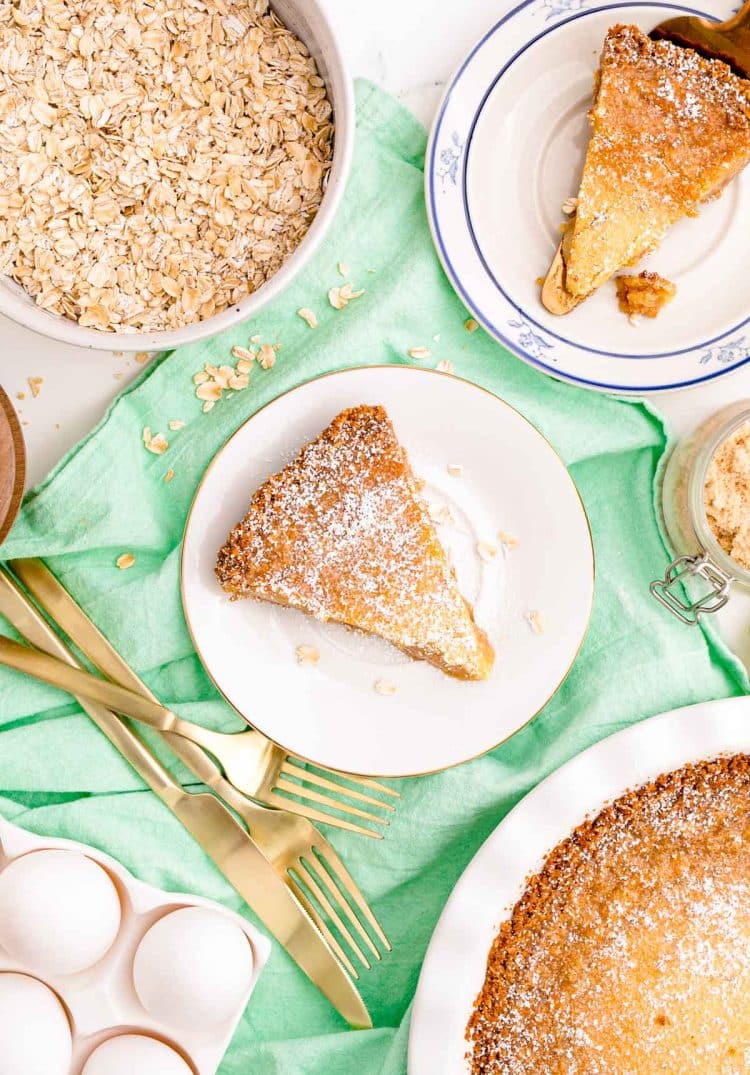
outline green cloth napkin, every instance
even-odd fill
[[[365,82],[358,87],[356,155],[349,187],[328,241],[299,280],[249,324],[214,339],[161,357],[116,401],[100,426],[30,495],[3,552],[5,557],[43,556],[100,627],[163,700],[185,716],[223,730],[241,723],[217,695],[195,656],[181,611],[178,574],[182,529],[197,482],[220,445],[248,416],[279,393],[323,372],[360,364],[405,363],[408,348],[429,343],[432,364],[447,357],[458,374],[496,392],[527,415],[562,453],[581,492],[591,521],[597,556],[596,596],[590,630],[574,669],[552,702],[526,728],[491,754],[449,772],[401,783],[402,799],[386,839],[380,843],[328,830],[393,941],[393,953],[360,981],[376,1029],[351,1033],[279,946],[275,949],[222,1065],[221,1075],[367,1075],[404,1073],[410,1006],[427,943],[451,888],[478,847],[512,805],[550,771],[601,737],[661,710],[747,691],[747,680],[739,665],[713,636],[680,626],[649,597],[648,582],[662,574],[668,558],[653,510],[653,478],[667,441],[662,423],[647,407],[560,384],[522,364],[481,331],[467,333],[464,310],[440,269],[429,237],[423,195],[424,131],[399,104]],[[237,895],[180,826],[76,706],[64,695],[3,670],[0,683],[0,812],[34,832],[83,840],[113,855],[140,878],[166,888],[199,893],[247,914]],[[230,348],[254,335],[283,345],[273,370],[254,369],[250,387],[203,414],[191,376],[205,363],[228,362]],[[349,263],[353,283],[367,292],[342,311],[331,309],[325,293],[339,282],[338,261]],[[166,433],[170,448],[160,458],[143,449],[143,427]],[[315,309],[321,325],[313,331],[295,313],[301,306]],[[114,561],[125,550],[136,554],[135,566],[120,572]],[[167,427],[176,418],[187,423],[177,432]]]

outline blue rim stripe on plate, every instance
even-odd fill
[[[750,320],[750,315],[729,329],[712,338],[678,350],[643,354],[623,353],[598,349],[577,342],[557,333],[547,326],[537,321],[531,313],[514,301],[499,282],[486,260],[475,232],[468,199],[468,167],[471,147],[476,127],[489,97],[501,79],[514,63],[531,47],[543,38],[561,27],[585,17],[607,11],[609,7],[603,6],[580,12],[568,19],[548,27],[534,38],[528,41],[505,65],[492,82],[473,117],[465,145],[462,189],[464,208],[470,235],[478,257],[490,278],[509,303],[513,305],[525,320],[551,337],[579,350],[611,358],[620,358],[637,361],[679,356],[701,349],[706,349],[747,325]],[[706,16],[700,10],[684,8],[680,5],[659,3],[662,7],[719,21],[715,16]],[[626,7],[653,6],[646,0],[632,0],[617,6]]]
[[[523,0],[487,31],[474,47],[448,84],[433,125],[427,170],[428,190],[428,214],[438,252],[454,287],[467,306],[495,338],[530,364],[559,379],[604,390],[632,394],[664,391],[693,386],[725,376],[750,362],[750,354],[730,366],[691,380],[660,385],[628,386],[597,381],[565,372],[530,353],[508,338],[476,304],[462,284],[448,253],[438,219],[435,187],[437,146],[446,111],[458,82],[477,53],[494,34],[512,18],[539,0]],[[705,348],[724,340],[750,321],[750,317],[710,340],[679,351],[645,355],[612,354],[574,343],[537,322],[504,291],[488,267],[475,236],[467,201],[466,178],[469,151],[476,123],[492,90],[505,72],[528,48],[550,32],[586,16],[612,10],[653,6],[695,14],[715,20],[715,16],[683,5],[662,3],[646,0],[630,0],[623,3],[602,6],[578,13],[551,26],[526,43],[504,66],[484,95],[474,115],[464,149],[462,169],[462,197],[465,216],[472,245],[486,273],[508,304],[526,324],[530,324],[570,347],[610,358],[637,360],[673,357]]]

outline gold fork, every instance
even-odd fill
[[[380,839],[381,833],[349,820],[352,816],[383,827],[388,825],[387,817],[363,809],[353,803],[364,803],[387,814],[395,809],[391,803],[359,789],[365,788],[378,794],[396,799],[400,797],[398,792],[373,779],[325,770],[325,776],[310,769],[252,728],[236,733],[219,733],[173,715],[174,719],[169,730],[203,747],[216,758],[228,780],[241,792],[259,802],[357,833]],[[89,637],[95,634],[98,648],[119,658],[108,641],[40,560],[13,560],[9,566],[27,588],[59,623],[58,608],[64,603],[66,619]],[[344,802],[340,797],[352,799],[352,803]]]
[[[350,965],[337,942],[330,944],[331,935],[320,915],[311,915],[286,880],[261,843],[226,806],[232,795],[242,798],[223,778],[219,769],[199,747],[177,737],[175,751],[189,770],[204,765],[217,794],[184,789],[123,720],[104,707],[80,697],[78,703],[159,798],[170,809],[286,950],[351,1025],[371,1028],[372,1022],[347,970]],[[22,636],[45,652],[78,667],[76,658],[12,576],[0,566],[0,611]],[[225,804],[219,797],[226,789],[231,789]],[[345,879],[360,897],[352,880],[345,874]]]
[[[376,959],[381,960],[381,954],[372,937],[388,952],[392,948],[383,930],[339,856],[321,832],[305,818],[251,802],[223,777],[220,769],[199,746],[178,735],[164,732],[162,736],[171,749],[198,779],[214,790],[243,820],[267,859],[311,917],[337,957],[355,979],[360,976],[340,944],[341,939],[367,970],[372,965],[353,935],[354,931]],[[9,654],[18,649],[25,650],[24,660],[33,659],[25,668],[23,659],[14,666],[34,675],[34,663],[42,668],[49,662],[68,671],[71,686],[78,676],[85,687],[92,680],[115,691],[122,687],[129,696],[160,709],[156,698],[130,667],[98,630],[50,571],[38,561],[46,577],[46,592],[55,596],[55,610],[51,610],[29,586],[30,591],[41,607],[103,674],[111,678],[111,683],[96,679],[80,669],[64,665],[48,654],[25,647],[0,636],[0,646]],[[91,697],[91,691],[84,689],[83,696]],[[340,940],[333,933],[327,921],[332,924]]]

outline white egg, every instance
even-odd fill
[[[165,916],[151,927],[140,942],[134,961],[133,976],[136,991],[142,1004],[152,1017],[169,1026],[184,1028],[214,1029],[236,1016],[251,983],[253,970],[253,953],[247,937],[240,927],[227,916],[207,908],[181,908]]]
[[[0,943],[13,958],[25,964],[36,973],[52,976],[74,974],[97,963],[111,948],[119,931],[121,916],[120,900],[113,882],[103,868],[81,853],[62,849],[47,849],[30,853],[14,860],[0,874]]]
[[[158,1040],[142,1035],[128,1034],[109,1039],[96,1048],[84,1065],[81,1075],[145,1075],[195,1075],[189,1065],[171,1048]]]
[[[57,996],[45,984],[22,973],[0,973],[0,1075],[69,1075],[72,1059],[72,1036],[67,1016]]]

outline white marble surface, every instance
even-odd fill
[[[352,74],[368,77],[399,97],[428,126],[447,78],[474,42],[498,17],[496,0],[466,0],[458,5],[441,0],[381,0],[375,5],[360,0],[324,0],[339,33]],[[48,340],[0,317],[0,382],[19,408],[28,450],[30,483],[38,482],[75,443],[98,421],[117,392],[142,368],[131,356],[86,351]],[[653,401],[680,436],[727,401],[750,396],[750,364],[733,375],[704,386],[659,397]],[[722,615],[722,629],[731,645],[750,665],[750,597],[737,592]],[[32,399],[27,382],[28,377],[45,378],[39,397]],[[27,394],[24,400],[15,399],[18,392]]]

